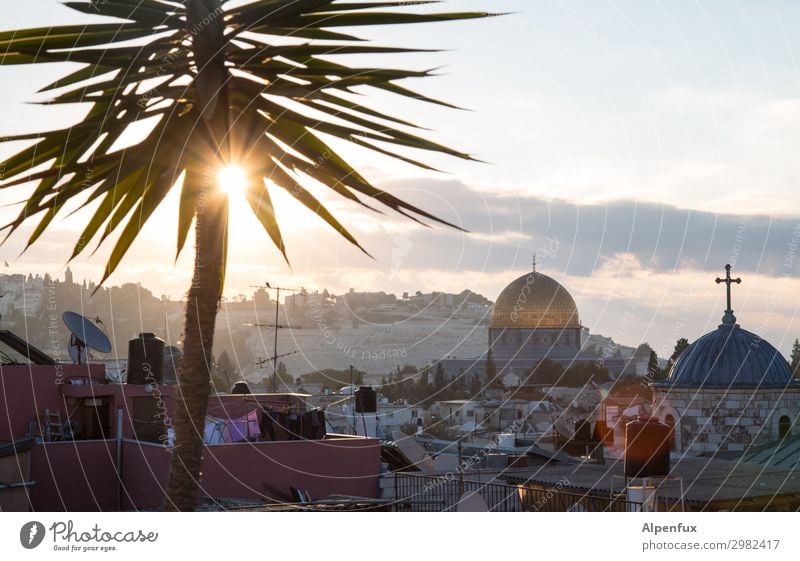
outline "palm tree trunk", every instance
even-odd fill
[[[185,180],[203,182],[198,189],[201,193],[196,209],[196,247],[194,276],[187,300],[182,358],[178,367],[179,390],[176,396],[175,423],[175,443],[172,453],[165,510],[176,511],[192,511],[197,506],[202,460],[204,427],[208,401],[214,330],[224,271],[227,219],[227,198],[218,191],[210,180],[203,181],[202,176],[189,172]]]

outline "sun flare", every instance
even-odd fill
[[[246,172],[240,167],[235,165],[231,165],[220,169],[217,179],[221,191],[229,195],[244,193],[248,185],[248,180]]]

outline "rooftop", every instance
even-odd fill
[[[741,461],[763,465],[786,468],[794,468],[796,472],[800,465],[800,435],[795,435],[776,442],[752,449],[742,456]]]
[[[677,502],[681,494],[680,483],[677,478],[683,478],[683,502],[696,505],[707,505],[711,503],[730,502],[741,506],[755,500],[769,502],[778,497],[788,495],[800,498],[800,474],[797,470],[710,458],[697,457],[680,459],[671,466],[670,476],[675,479],[664,481],[658,493],[665,498]],[[526,479],[515,475],[505,478],[512,483],[533,483],[547,486],[562,485],[565,489],[589,493],[608,495],[612,492],[621,492],[624,486],[623,467],[622,459],[604,465],[584,463],[571,465],[549,463]]]

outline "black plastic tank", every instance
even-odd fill
[[[373,413],[377,412],[377,393],[372,387],[360,387],[355,393],[355,411],[359,413]]]
[[[626,477],[660,477],[668,475],[670,468],[670,440],[671,430],[669,426],[661,422],[655,417],[640,417],[625,424],[625,443],[624,472]]]
[[[151,333],[142,333],[129,341],[128,352],[127,379],[128,384],[144,385],[154,383],[163,384],[164,341]]]
[[[241,395],[252,394],[252,391],[247,381],[241,380],[234,383],[230,390],[230,394],[237,394]]]
[[[583,442],[592,441],[592,430],[591,423],[585,419],[581,419],[576,421],[574,425],[574,433],[572,439],[574,441]]]

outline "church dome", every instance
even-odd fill
[[[722,323],[716,330],[702,336],[683,351],[671,370],[665,385],[680,387],[729,388],[784,388],[793,384],[793,375],[787,362],[780,352],[765,340],[733,323]]]
[[[579,328],[580,324],[576,305],[572,297],[564,287],[552,278],[536,271],[532,271],[511,282],[499,295],[493,308],[490,323],[490,328]]]

